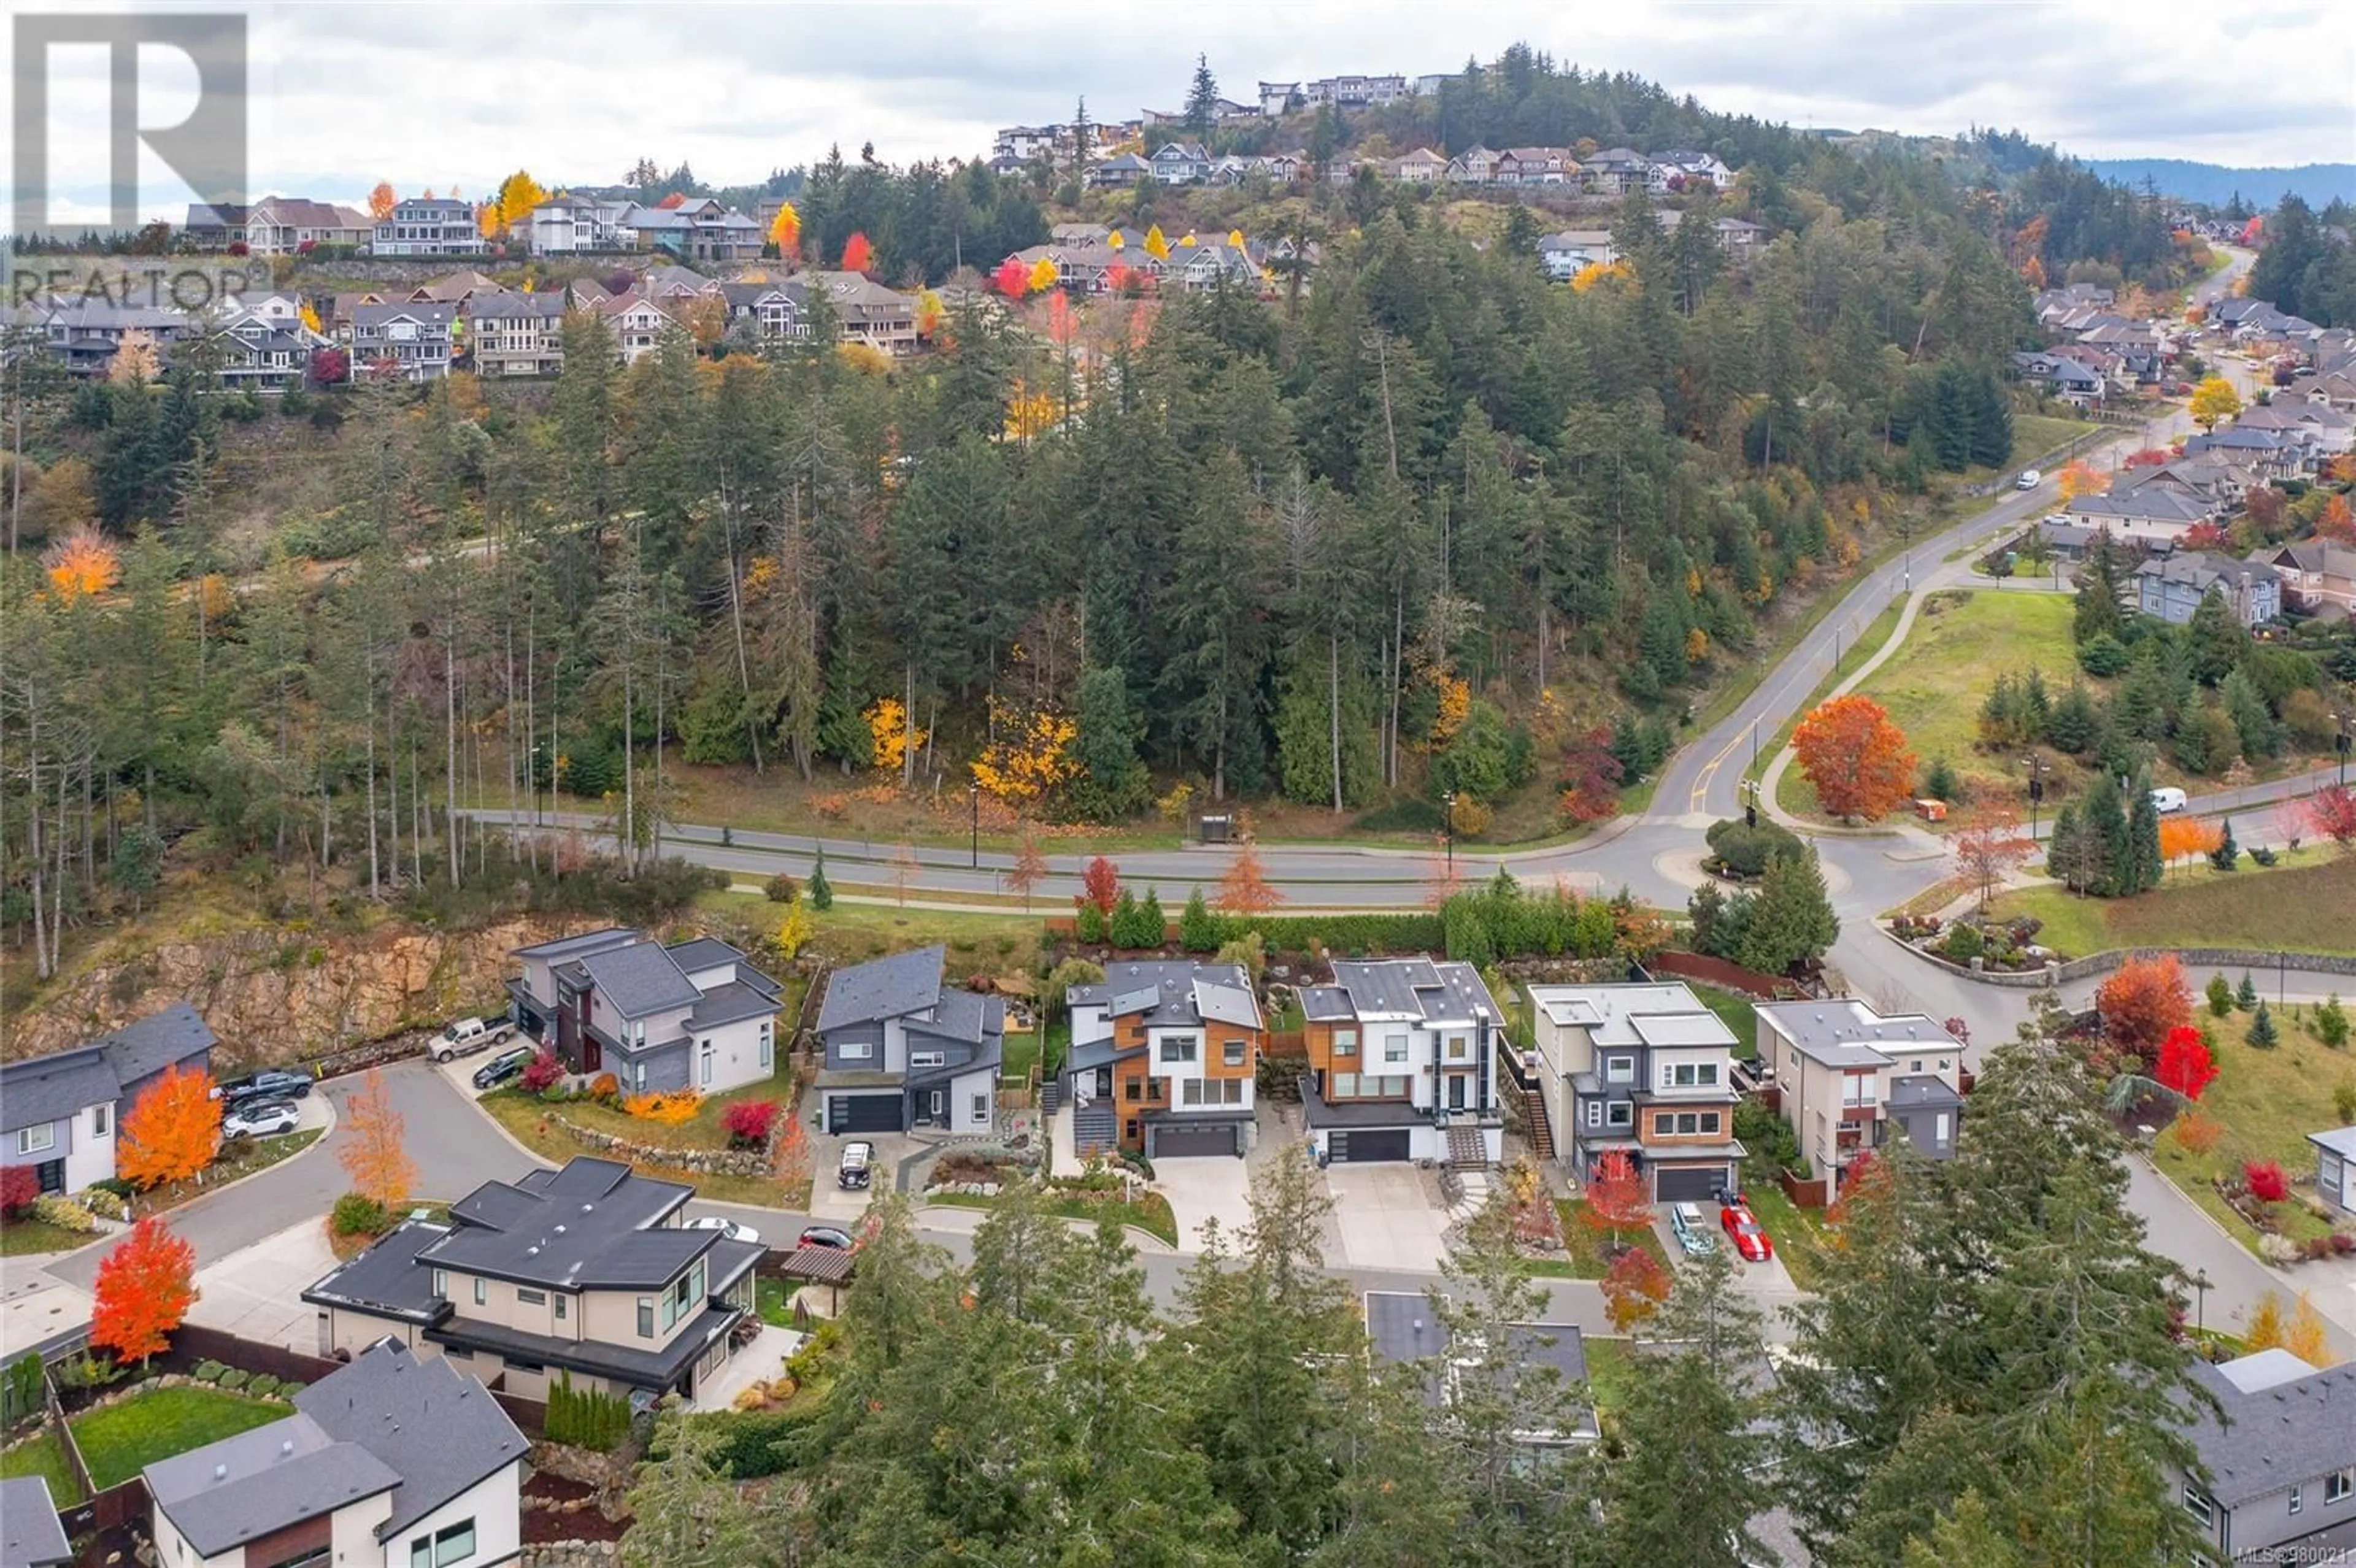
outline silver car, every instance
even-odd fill
[[[1670,1215],[1671,1229],[1681,1248],[1687,1255],[1701,1256],[1715,1251],[1716,1242],[1699,1206],[1689,1202],[1679,1202],[1672,1208]]]
[[[274,1136],[291,1132],[299,1125],[300,1113],[293,1102],[281,1100],[252,1100],[241,1104],[224,1114],[220,1126],[224,1139]]]

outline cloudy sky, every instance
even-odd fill
[[[1520,39],[1582,67],[1636,71],[1717,108],[1812,125],[1947,133],[1977,123],[2015,128],[2088,156],[2177,156],[2244,165],[2356,160],[2356,34],[2347,0],[2045,0],[2041,3],[1662,4],[1499,0],[1478,5],[1301,0],[1092,7],[976,0],[960,3],[466,5],[362,2],[251,6],[252,180],[256,189],[352,200],[379,180],[477,194],[519,165],[548,185],[615,181],[640,154],[728,184],[872,141],[886,161],[986,153],[993,126],[1066,118],[1081,93],[1099,119],[1181,105],[1197,49],[1231,96],[1247,98],[1254,82],[1354,71],[1441,72]],[[102,56],[66,49],[49,60],[56,215],[98,196],[104,175]],[[193,71],[169,51],[147,51],[142,123],[171,124],[193,99]],[[169,208],[187,195],[151,163],[143,174],[142,205]]]

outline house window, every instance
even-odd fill
[[[1607,1082],[1618,1083],[1633,1083],[1635,1075],[1633,1057],[1626,1056],[1612,1056],[1606,1059],[1605,1073]]]
[[[446,1270],[435,1267],[432,1272],[431,1279],[432,1292],[435,1296],[446,1296],[448,1289]]]
[[[2326,1478],[2324,1499],[2327,1505],[2346,1501],[2356,1489],[2356,1467],[2335,1471]]]
[[[1333,1096],[1337,1099],[1355,1097],[1359,1093],[1359,1078],[1357,1074],[1347,1072],[1336,1072],[1333,1080]]]
[[[19,1130],[17,1141],[19,1154],[27,1154],[45,1151],[53,1147],[56,1140],[54,1124],[45,1123]]]
[[[835,1047],[835,1053],[843,1061],[867,1061],[873,1058],[873,1042],[862,1040],[849,1040],[841,1042]]]
[[[648,1073],[647,1064],[642,1061],[634,1064],[634,1088],[642,1091],[646,1088]]]
[[[2303,1510],[2303,1488],[2295,1485],[2289,1489],[2287,1512],[2295,1517]]]
[[[112,1122],[112,1104],[102,1104],[91,1107],[91,1136],[95,1138],[104,1138],[110,1136]]]
[[[1715,1134],[1720,1131],[1720,1114],[1713,1112],[1700,1114],[1699,1131],[1706,1134]]]
[[[1126,1091],[1125,1098],[1131,1102],[1140,1102],[1143,1097],[1143,1083],[1141,1078],[1132,1077],[1125,1080]]]
[[[1607,1126],[1617,1129],[1632,1129],[1633,1123],[1633,1106],[1629,1101],[1610,1102],[1607,1106]]]
[[[987,1093],[976,1092],[971,1095],[971,1116],[978,1121],[986,1120],[991,1113],[990,1097]]]
[[[1229,1067],[1238,1067],[1244,1064],[1247,1057],[1248,1042],[1238,1039],[1231,1039],[1223,1043],[1223,1064]]]
[[[445,1568],[473,1556],[477,1547],[475,1521],[470,1519],[434,1532],[429,1536],[420,1536],[412,1541],[411,1568]]]
[[[1692,1063],[1664,1064],[1662,1070],[1662,1087],[1714,1087],[1719,1080],[1716,1063]]]
[[[1468,1037],[1461,1036],[1449,1036],[1446,1042],[1446,1057],[1451,1061],[1468,1061],[1470,1054],[1470,1042]]]
[[[568,1296],[560,1292],[553,1297],[553,1316],[556,1320],[562,1321],[568,1317]]]
[[[1384,1044],[1384,1060],[1387,1064],[1405,1064],[1408,1061],[1408,1036],[1403,1032],[1386,1035]]]
[[[655,1334],[655,1306],[653,1298],[640,1297],[636,1301],[637,1335],[641,1338],[651,1339]]]
[[[1921,1074],[1923,1071],[1923,1062],[1922,1059],[1913,1059],[1910,1064],[1910,1072],[1913,1074]]]
[[[707,1039],[700,1042],[699,1061],[700,1085],[707,1089],[713,1083],[714,1052],[712,1042]]]
[[[540,1290],[518,1288],[517,1298],[519,1304],[534,1306],[545,1306],[547,1299],[546,1292]]]
[[[1335,1029],[1333,1035],[1333,1054],[1336,1056],[1355,1055],[1357,1048],[1357,1031],[1354,1029]]]
[[[938,1051],[911,1051],[909,1060],[911,1068],[937,1068],[945,1065],[945,1052]]]
[[[2182,1499],[2184,1507],[2204,1528],[2213,1524],[2213,1509],[2211,1499],[2189,1483],[2183,1488]]]
[[[1194,1062],[1197,1059],[1198,1042],[1196,1037],[1190,1036],[1165,1036],[1161,1042],[1159,1060],[1164,1064]]]
[[[486,1278],[476,1275],[473,1280],[473,1289],[474,1300],[477,1305],[487,1305],[487,1289]]]
[[[1601,1102],[1590,1101],[1586,1106],[1586,1124],[1590,1129],[1599,1128],[1602,1125],[1603,1106]]]
[[[761,1070],[765,1072],[772,1071],[774,1060],[773,1024],[765,1020],[759,1025],[758,1048],[758,1060]]]

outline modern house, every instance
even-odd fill
[[[689,1089],[709,1094],[768,1078],[775,1072],[776,1021],[782,988],[734,946],[705,936],[666,946],[633,929],[607,928],[515,950],[524,973],[507,983],[514,1017],[521,1031],[543,1040],[573,1072],[616,1074],[626,1093]]]
[[[987,1133],[995,1124],[995,1091],[1003,1052],[1003,998],[944,987],[945,947],[935,945],[837,970],[830,975],[816,1027],[824,1052],[824,1067],[814,1081],[824,1128],[830,1133],[898,1132],[920,1126],[955,1133]]]
[[[1547,277],[1557,282],[1568,282],[1589,265],[1610,265],[1619,259],[1610,229],[1565,229],[1541,236],[1537,245]]]
[[[115,1138],[120,1116],[147,1087],[170,1069],[209,1071],[216,1037],[189,1005],[177,1003],[84,1045],[67,1051],[0,1064],[0,1165],[32,1167],[42,1192],[75,1192],[115,1176]]]
[[[530,1445],[477,1380],[440,1359],[420,1359],[397,1341],[369,1346],[348,1365],[294,1393],[295,1413],[145,1467],[156,1563],[173,1568],[291,1568],[300,1564],[364,1565],[369,1568],[491,1568],[520,1556],[521,1475]]]
[[[1301,1080],[1304,1119],[1318,1157],[1328,1163],[1421,1159],[1478,1168],[1502,1158],[1502,1108],[1497,1091],[1497,1055],[1505,1049],[1504,1013],[1472,964],[1418,957],[1373,961],[1334,961],[1332,985],[1305,987],[1301,993],[1309,1072]]]
[[[410,380],[434,380],[448,375],[458,337],[458,310],[455,304],[406,302],[355,306],[352,316],[352,356],[355,363]]]
[[[1128,961],[1111,965],[1104,981],[1074,987],[1067,995],[1072,1037],[1066,1075],[1073,1113],[1074,1145],[1080,1152],[1115,1147],[1155,1159],[1193,1155],[1242,1156],[1253,1143],[1257,1067],[1268,1040],[1263,1016],[1248,973],[1239,965],[1182,961]]]
[[[562,369],[562,325],[568,308],[563,292],[539,293],[507,292],[476,301],[470,311],[470,339],[476,373],[482,377],[553,376]]]
[[[1884,1018],[1861,1000],[1837,997],[1756,1005],[1759,1058],[1773,1072],[1779,1112],[1795,1131],[1803,1157],[1837,1196],[1855,1163],[1888,1144],[1892,1125],[1899,1126],[1917,1151],[1936,1160],[1952,1157],[1963,1105],[1961,1088],[1963,1046],[1938,1023],[1920,1013]]]
[[[44,1477],[37,1474],[0,1478],[0,1568],[63,1568],[76,1560]]]
[[[2275,569],[2260,560],[2239,561],[2197,551],[2180,551],[2140,561],[2134,572],[2137,606],[2143,613],[2172,624],[2188,624],[2207,595],[2217,593],[2242,625],[2251,628],[2279,616],[2282,606],[2281,581]]]
[[[380,256],[481,255],[488,252],[489,243],[481,234],[473,206],[463,199],[418,197],[398,201],[388,218],[375,225],[371,251]]]
[[[1542,1117],[1563,1164],[1580,1182],[1592,1179],[1602,1158],[1613,1151],[1628,1155],[1657,1201],[1704,1200],[1722,1188],[1739,1188],[1743,1146],[1733,1136],[1734,1091],[1730,1069],[1736,1040],[1730,1029],[1681,983],[1528,987]]]
[[[565,1378],[575,1389],[623,1396],[677,1392],[689,1398],[761,1327],[754,1315],[754,1267],[764,1247],[681,1223],[692,1187],[639,1176],[624,1164],[582,1155],[557,1170],[534,1169],[512,1183],[487,1182],[452,1207],[446,1225],[411,1219],[301,1293],[316,1310],[320,1356],[356,1356],[389,1336],[421,1357],[442,1356],[496,1391],[544,1401],[552,1380]]]
[[[533,208],[528,221],[528,241],[533,253],[542,255],[629,250],[632,238],[619,228],[619,220],[631,206],[630,202],[556,195]]]
[[[837,336],[841,342],[862,344],[896,357],[917,351],[916,296],[900,293],[857,272],[814,270],[798,273],[781,286],[801,302],[804,321],[812,315],[814,296],[821,295],[834,320]]]
[[[1501,1370],[1500,1381],[1511,1380],[1512,1387],[1503,1392],[1519,1409],[1569,1396],[1560,1408],[1568,1427],[1536,1424],[1514,1433],[1517,1445],[1532,1448],[1548,1448],[1597,1440],[1601,1431],[1593,1407],[1584,1397],[1589,1375],[1580,1329],[1569,1324],[1512,1324],[1506,1366]],[[1370,1291],[1362,1298],[1370,1345],[1376,1363],[1395,1367],[1425,1369],[1424,1399],[1432,1407],[1447,1406],[1464,1389],[1469,1379],[1486,1370],[1477,1346],[1455,1355],[1450,1329],[1439,1317],[1432,1298],[1424,1293]]]
[[[2339,1212],[2356,1212],[2356,1125],[2308,1135],[2308,1140],[2317,1149],[2317,1183],[2319,1199]]]
[[[2261,549],[2247,559],[2267,566],[2277,574],[2285,604],[2308,615],[2345,619],[2356,616],[2356,548],[2319,539]]]
[[[2344,1562],[2356,1544],[2356,1366],[2319,1371],[2286,1349],[2275,1347],[2215,1366],[2196,1357],[2189,1370],[2216,1401],[2218,1409],[2193,1403],[2186,1435],[2208,1477],[2204,1484],[2180,1473],[2174,1477],[2181,1503],[2224,1562],[2242,1563]]]

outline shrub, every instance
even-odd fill
[[[568,1374],[562,1374],[550,1386],[545,1425],[546,1435],[551,1442],[610,1452],[628,1433],[630,1414],[626,1402],[604,1392],[573,1389]]]
[[[2278,1043],[2278,1031],[2270,1011],[2264,1003],[2260,1002],[2253,1017],[2246,1037],[2248,1045],[2257,1049],[2274,1049]]]
[[[106,1178],[90,1183],[90,1190],[102,1190],[126,1200],[134,1197],[138,1189],[134,1182],[119,1178]]]
[[[79,1201],[92,1213],[108,1220],[122,1221],[127,1219],[129,1211],[128,1203],[123,1198],[105,1189],[91,1188],[80,1195]]]
[[[2280,1202],[2288,1196],[2288,1180],[2280,1164],[2273,1161],[2245,1163],[2243,1168],[2244,1184],[2253,1197],[2263,1202]]]
[[[216,1360],[207,1359],[198,1363],[192,1374],[198,1381],[208,1383],[216,1383],[228,1370],[226,1366]]]
[[[2352,1236],[2345,1232],[2334,1232],[2329,1239],[2335,1255],[2348,1255],[2356,1253],[2356,1236]]]
[[[35,1202],[40,1195],[38,1180],[35,1168],[29,1165],[0,1167],[0,1212],[13,1216]]]
[[[764,890],[767,901],[788,904],[797,901],[800,891],[799,884],[790,873],[779,872],[766,880]]]
[[[664,1125],[679,1125],[694,1117],[700,1103],[700,1096],[695,1091],[683,1089],[679,1091],[658,1092],[632,1095],[624,1100],[622,1107],[626,1115]]]
[[[2213,1017],[2222,1018],[2233,1011],[2234,1002],[2233,990],[2230,983],[2220,974],[2213,974],[2205,989],[2205,995],[2209,1010]]]
[[[280,1384],[277,1379],[268,1374],[253,1374],[248,1382],[246,1392],[257,1397],[275,1398],[280,1391]]]
[[[331,1211],[331,1228],[336,1234],[347,1236],[378,1235],[389,1228],[390,1217],[380,1202],[363,1194],[349,1192],[338,1197]]]
[[[2222,1126],[2219,1121],[2195,1109],[2188,1108],[2178,1115],[2169,1129],[2169,1136],[2187,1153],[2197,1156],[2205,1155],[2215,1149],[2222,1137]]]
[[[758,1147],[766,1142],[780,1113],[780,1106],[776,1101],[740,1101],[730,1105],[723,1115],[723,1125],[733,1147]]]
[[[1769,859],[1783,855],[1801,856],[1804,848],[1795,835],[1773,822],[1762,821],[1754,827],[1737,817],[1715,821],[1706,832],[1706,840],[1723,869],[1746,878],[1762,876]]]
[[[61,1193],[46,1193],[37,1198],[31,1206],[31,1214],[34,1219],[56,1228],[78,1233],[92,1233],[98,1230],[98,1222],[91,1211]]]
[[[85,1352],[56,1364],[50,1373],[52,1380],[60,1390],[79,1391],[101,1388],[120,1381],[126,1375],[127,1369],[110,1360],[102,1360]]]
[[[610,1106],[619,1103],[619,1089],[617,1077],[609,1072],[598,1074],[591,1083],[588,1091],[589,1096],[597,1103]]]
[[[2276,851],[2269,847],[2252,847],[2247,853],[2255,864],[2263,868],[2270,868],[2277,863],[2279,857]]]
[[[232,1369],[224,1372],[219,1381],[219,1386],[227,1391],[236,1391],[243,1389],[250,1381],[250,1375],[242,1370]]]
[[[1094,904],[1083,902],[1077,906],[1075,918],[1075,934],[1077,941],[1085,944],[1094,945],[1105,943],[1107,935],[1105,916]]]
[[[2325,1045],[2333,1049],[2345,1049],[2351,1037],[2351,1023],[2347,1011],[2335,991],[2315,1010],[2314,1022],[2316,1033]],[[2356,1120],[2356,1116],[2343,1116],[2343,1122]]]
[[[519,1077],[519,1086],[528,1093],[539,1093],[555,1085],[564,1075],[564,1064],[550,1046],[544,1044]]]
[[[1942,950],[1951,961],[1967,965],[1974,959],[1983,957],[1986,952],[1986,943],[1978,927],[1959,920],[1948,932]]]

